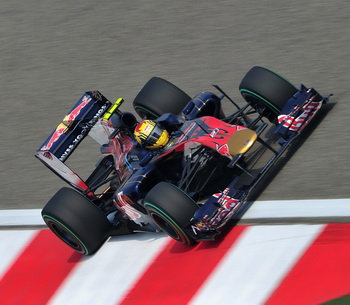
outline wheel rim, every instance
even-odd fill
[[[158,227],[162,230],[169,236],[179,242],[190,245],[191,241],[187,235],[179,225],[168,215],[162,210],[152,204],[148,203],[145,203],[145,206],[148,206],[148,212],[150,216]]]
[[[70,247],[76,251],[83,254],[87,255],[88,254],[88,250],[87,249],[80,239],[68,228],[60,222],[53,218],[49,216],[45,215],[43,218],[50,230],[65,243]]]
[[[151,213],[151,216],[154,221],[157,225],[158,226],[172,238],[178,240],[182,239],[181,238],[176,229],[165,219],[161,216],[155,213]]]
[[[160,115],[158,115],[154,112],[141,106],[136,105],[134,108],[141,118],[155,119]]]
[[[276,113],[278,113],[282,110],[272,104],[267,100],[265,99],[261,96],[251,91],[245,89],[241,89],[240,91],[242,95],[246,94],[250,95],[253,99],[259,100],[264,102],[268,107]]]

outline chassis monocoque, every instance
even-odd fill
[[[164,148],[156,150],[146,150],[136,141],[133,134],[137,121],[134,114],[120,111],[123,98],[112,103],[98,91],[86,92],[37,151],[36,157],[73,187],[60,189],[43,208],[42,216],[48,227],[63,241],[75,250],[86,255],[94,254],[110,236],[141,231],[163,231],[177,241],[190,245],[200,241],[212,240],[221,232],[222,228],[242,207],[251,192],[286,150],[303,131],[328,98],[319,94],[316,90],[302,85],[298,88],[279,75],[265,68],[255,66],[246,74],[238,88],[246,102],[244,106],[238,106],[219,86],[213,85],[219,93],[203,92],[192,98],[168,81],[155,77],[150,79],[135,98],[133,105],[141,119],[152,119],[169,131],[171,138]],[[101,145],[102,157],[89,177],[84,181],[64,163],[79,144],[88,134]],[[224,114],[221,106],[224,100],[229,102],[234,110],[228,115]]]

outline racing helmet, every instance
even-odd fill
[[[169,139],[169,134],[166,130],[162,128],[155,122],[151,120],[144,120],[139,123],[136,127],[134,133],[135,139],[144,147],[148,149],[158,149],[164,147],[168,143]]]

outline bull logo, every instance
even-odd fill
[[[227,144],[224,144],[220,146],[217,143],[216,145],[216,151],[222,155],[225,156],[231,157],[231,155],[229,151],[229,148]]]
[[[68,114],[64,117],[63,121],[58,126],[50,138],[46,145],[42,146],[41,150],[49,150],[52,146],[60,137],[63,134],[67,131],[81,111],[91,100],[88,96],[84,96],[81,103]]]

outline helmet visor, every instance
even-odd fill
[[[159,143],[159,141],[162,137],[164,130],[158,126],[155,126],[151,133],[150,134],[144,142],[147,147],[160,146],[162,146],[163,143]]]

